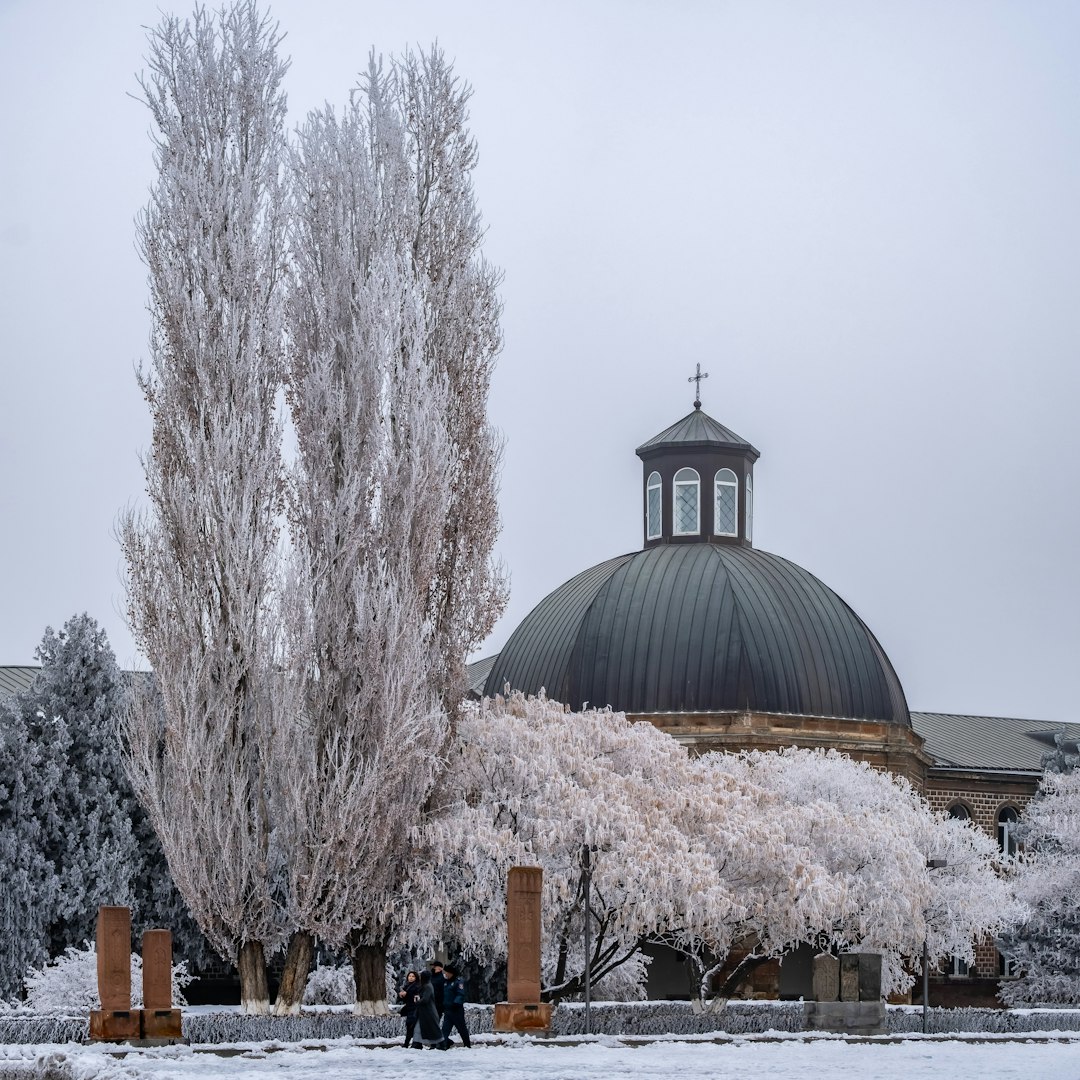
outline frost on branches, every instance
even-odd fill
[[[298,1011],[316,937],[334,947],[348,944],[356,971],[357,1012],[385,1011],[385,950],[409,846],[408,832],[435,782],[448,729],[447,705],[462,699],[465,658],[484,638],[502,607],[503,585],[489,558],[494,541],[498,447],[486,418],[487,381],[499,342],[496,276],[479,257],[482,229],[470,185],[476,150],[465,126],[468,95],[438,51],[419,57],[409,54],[386,72],[372,59],[360,90],[340,118],[328,108],[307,117],[291,157],[290,248],[293,268],[288,301],[287,397],[298,451],[287,489],[295,555],[290,582],[288,661],[304,699],[282,774],[290,790],[283,802],[290,924],[295,926],[276,1012]]]
[[[385,957],[411,824],[433,785],[464,684],[465,659],[487,634],[505,602],[504,582],[493,562],[499,443],[485,416],[489,380],[500,342],[498,276],[481,258],[483,227],[471,184],[477,149],[466,127],[469,93],[438,50],[370,68],[345,112],[314,112],[287,147],[278,33],[249,0],[212,15],[200,8],[189,23],[167,17],[150,36],[149,74],[141,84],[157,128],[158,177],[138,235],[150,276],[153,323],[150,364],[140,380],[154,420],[153,443],[145,462],[150,513],[125,515],[121,530],[128,570],[130,622],[157,678],[156,693],[141,693],[128,718],[129,769],[195,917],[221,955],[239,964],[245,1009],[266,1010],[265,951],[290,942],[277,1008],[297,1010],[317,939],[350,949],[356,970],[359,1009],[383,1007]],[[296,457],[284,461],[278,403],[287,404]]]
[[[505,955],[505,881],[511,865],[543,867],[543,985],[548,998],[577,994],[584,988],[582,845],[592,846],[592,978],[612,978],[650,942],[679,948],[693,960],[705,995],[736,944],[750,952],[720,992],[726,997],[761,959],[778,956],[805,941],[834,949],[861,948],[883,951],[889,990],[910,984],[903,960],[919,956],[926,936],[935,955],[969,952],[973,935],[997,929],[1007,905],[1004,887],[993,870],[994,844],[971,827],[936,815],[908,784],[839,754],[797,750],[693,758],[668,735],[605,710],[573,714],[555,702],[514,694],[466,708],[450,755],[440,811],[416,832],[423,853],[414,880],[440,882],[435,891],[419,890],[411,909],[414,945],[447,936],[472,958],[487,965]],[[949,871],[928,871],[927,856],[949,860]],[[641,981],[645,969],[639,966],[627,982]]]
[[[1046,772],[1038,793],[1025,810],[1018,835],[1024,846],[1013,880],[1015,895],[1024,909],[1016,927],[999,940],[1000,950],[1014,961],[1020,978],[1003,983],[999,996],[1008,1004],[1077,1004],[1080,1000],[1080,771],[1072,769],[1064,772]]]
[[[131,779],[153,822],[180,892],[214,948],[239,965],[245,1009],[268,1009],[263,949],[278,943],[283,931],[273,883],[276,869],[269,795],[273,789],[272,734],[277,713],[286,706],[273,639],[274,572],[281,501],[280,425],[274,410],[281,379],[283,227],[281,184],[285,99],[280,86],[287,65],[277,57],[277,33],[249,2],[213,14],[199,8],[189,23],[168,16],[149,36],[148,73],[141,86],[155,124],[157,178],[139,228],[139,244],[150,275],[152,327],[149,367],[139,377],[153,420],[152,445],[144,461],[149,513],[125,513],[119,527],[127,565],[129,618],[136,640],[155,671],[158,696],[140,693],[126,718]]]

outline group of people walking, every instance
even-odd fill
[[[466,1024],[464,1006],[466,994],[464,979],[455,966],[434,961],[429,970],[408,972],[398,995],[405,1024],[405,1047],[449,1049],[452,1044],[451,1031],[456,1028],[465,1047],[471,1047],[470,1035]]]

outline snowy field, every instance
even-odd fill
[[[728,1042],[652,1040],[632,1047],[610,1039],[570,1045],[521,1041],[499,1045],[482,1040],[470,1051],[458,1047],[446,1053],[367,1046],[355,1042],[315,1047],[256,1045],[209,1052],[187,1046],[114,1054],[96,1047],[0,1047],[0,1079],[40,1077],[56,1080],[204,1080],[215,1078],[245,1080],[355,1080],[369,1077],[384,1080],[410,1080],[434,1074],[456,1080],[615,1080],[632,1077],[733,1078],[740,1080],[828,1080],[900,1078],[904,1080],[1080,1080],[1080,1040],[1044,1036],[1022,1041],[995,1039],[980,1041],[921,1039],[849,1043],[841,1039],[739,1039]]]

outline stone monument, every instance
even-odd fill
[[[172,939],[170,930],[155,929],[145,931],[142,938],[143,986],[142,1039],[157,1042],[175,1042],[182,1038],[182,1022],[180,1009],[173,1009],[172,994]]]
[[[550,1030],[552,1005],[541,1001],[541,915],[542,869],[534,867],[514,867],[509,870],[507,893],[508,983],[507,1002],[496,1003],[493,1028],[498,1032],[545,1032]]]
[[[814,957],[813,987],[815,1000],[804,1002],[805,1030],[820,1030],[840,1033],[872,1035],[885,1033],[885,1004],[881,997],[881,955],[872,953],[845,953],[837,957],[825,953]]]
[[[141,1011],[131,1008],[131,924],[130,911],[127,907],[101,906],[98,913],[96,946],[98,989],[101,1008],[90,1013],[90,1040],[95,1041],[127,1041],[141,1037]]]

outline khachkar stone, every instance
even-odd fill
[[[548,1031],[551,1023],[551,1005],[540,1001],[541,983],[541,917],[542,869],[534,867],[514,867],[509,870],[507,891],[508,1001],[496,1004],[494,1022],[495,1031]]]
[[[830,954],[825,953],[814,956],[813,967],[813,996],[816,1001],[829,1002],[840,1000],[840,963],[838,958]]]
[[[144,931],[142,942],[143,997],[142,1034],[144,1039],[165,1042],[180,1040],[182,1022],[180,1009],[173,1009],[172,996],[172,936],[170,931],[161,929]]]
[[[141,1025],[140,1010],[131,1009],[131,922],[130,911],[127,907],[101,906],[98,915],[96,948],[98,985],[101,1008],[90,1013],[90,1039],[97,1041],[127,1041],[141,1037]]]
[[[840,1000],[846,1002],[856,1002],[860,1000],[859,993],[859,958],[857,954],[845,953],[840,955]]]

